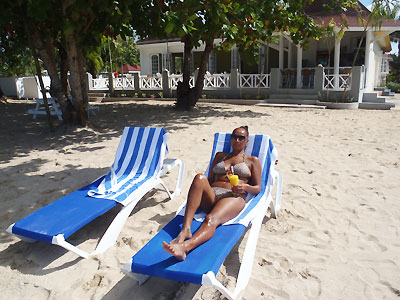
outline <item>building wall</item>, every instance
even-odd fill
[[[167,68],[165,56],[169,53],[183,53],[183,43],[179,42],[170,42],[167,47],[166,43],[147,44],[138,46],[141,53],[141,75],[151,74],[151,55],[163,55],[162,68]],[[334,40],[328,43],[321,40],[317,41],[310,41],[308,45],[303,48],[303,56],[302,67],[305,68],[315,67],[323,60],[326,67],[328,62],[328,47],[332,48],[330,55],[331,60],[329,64],[332,68],[334,64]],[[345,32],[341,41],[340,60],[340,67],[347,67],[351,66],[363,32]],[[380,72],[381,50],[379,45],[376,41],[372,48],[369,62],[368,79],[369,86],[378,85],[381,77]],[[254,54],[248,52],[240,53],[240,66],[239,68],[241,73],[259,73],[261,69],[257,64],[252,64]],[[216,67],[215,72],[219,73],[228,72],[232,66],[232,54],[214,52]],[[269,72],[273,68],[277,68],[279,60],[279,45],[271,44],[268,51],[268,60],[265,72]],[[297,47],[291,44],[288,40],[284,39],[284,68],[288,67],[289,55],[288,47],[291,47],[291,68],[296,68],[297,51]],[[193,61],[192,72],[199,66],[201,54],[205,45],[193,50]],[[365,64],[365,37],[357,57],[355,66],[360,66]],[[219,43],[218,39],[215,43]]]
[[[4,77],[0,78],[0,87],[2,90],[5,96],[15,97],[18,95],[17,93],[16,78],[14,77]]]

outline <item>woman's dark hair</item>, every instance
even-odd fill
[[[234,129],[232,133],[237,129],[240,128],[240,129],[244,129],[246,132],[248,136],[249,134],[248,126],[241,126],[239,127]]]
[[[244,129],[249,136],[249,133],[248,126],[240,126],[240,128]]]

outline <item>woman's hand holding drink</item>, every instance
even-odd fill
[[[239,184],[239,179],[238,175],[230,175],[229,178],[231,186],[231,187],[235,186]],[[235,194],[234,192],[234,196],[238,196]]]
[[[235,185],[239,184],[239,179],[238,175],[230,175],[229,179],[230,181],[231,186],[235,186]]]

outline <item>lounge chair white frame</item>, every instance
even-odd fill
[[[75,253],[84,258],[88,258],[95,255],[103,253],[111,246],[115,243],[128,217],[140,199],[153,188],[159,184],[161,184],[167,193],[170,199],[171,199],[180,194],[184,169],[184,163],[179,159],[164,159],[163,166],[158,175],[154,180],[149,180],[144,189],[140,189],[140,192],[135,193],[134,198],[125,206],[123,206],[107,229],[94,251],[90,253],[82,250],[66,241],[63,234],[58,235],[53,237],[52,243]],[[177,181],[174,192],[171,193],[161,178],[177,165],[179,167],[179,171]],[[18,235],[15,235],[26,242],[36,242],[36,240]],[[7,232],[12,234],[12,228],[15,223],[7,227]]]
[[[202,284],[212,286],[218,290],[226,297],[231,300],[240,300],[248,284],[251,274],[258,238],[263,220],[269,206],[272,218],[276,218],[281,205],[282,185],[282,176],[277,170],[273,170],[271,175],[277,183],[275,202],[270,192],[262,207],[256,208],[260,211],[252,221],[250,226],[248,239],[245,248],[237,279],[236,286],[233,291],[228,290],[221,282],[216,279],[216,274],[210,271],[207,274],[203,275]]]
[[[277,218],[277,214],[281,207],[282,187],[283,180],[281,174],[275,168],[271,168],[270,172],[274,185],[276,182],[275,200],[272,194],[272,186],[269,192],[265,192],[262,199],[258,202],[263,204],[253,209],[257,209],[258,213],[251,222],[249,233],[242,259],[241,265],[239,270],[235,289],[231,291],[224,286],[221,282],[216,279],[216,274],[210,271],[202,276],[202,285],[212,286],[222,293],[226,297],[231,300],[240,300],[248,284],[251,274],[258,238],[261,228],[262,222],[267,211],[270,207],[271,217]],[[150,277],[149,275],[140,274],[136,273],[132,273],[131,269],[132,261],[130,261],[121,268],[122,272],[135,280],[137,280],[140,285],[144,284]],[[177,215],[186,204],[186,200],[177,211]]]

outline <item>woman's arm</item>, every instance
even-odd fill
[[[261,165],[257,157],[249,157],[249,160],[250,158],[252,163],[251,166],[251,185],[249,184],[239,184],[236,186],[232,187],[232,191],[235,193],[242,193],[246,192],[252,194],[258,194],[261,190]]]

